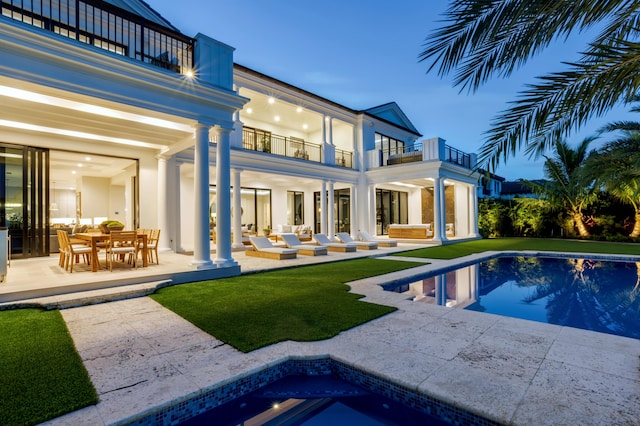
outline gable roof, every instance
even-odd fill
[[[363,111],[365,113],[392,123],[404,128],[419,136],[422,136],[404,113],[397,104],[396,102],[389,102]]]
[[[177,28],[172,25],[169,21],[162,17],[159,13],[154,10],[143,0],[102,0],[105,2],[122,9],[162,26],[177,32],[181,32]]]

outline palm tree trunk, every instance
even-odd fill
[[[573,219],[575,223],[578,230],[580,236],[585,237],[590,235],[590,234],[583,221],[581,212],[578,212],[573,214]]]
[[[630,235],[629,236],[633,238],[639,237],[640,235],[640,212],[636,212],[635,217],[635,222],[634,227]]]

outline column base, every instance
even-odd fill
[[[244,247],[246,246],[242,243],[235,243],[232,245],[232,249],[234,250],[238,250],[246,248]]]
[[[238,262],[231,258],[231,259],[218,258],[215,260],[215,264],[216,264],[218,268],[225,268],[239,266]]]
[[[199,270],[213,269],[217,268],[217,265],[210,260],[194,260],[196,259],[192,260],[190,264],[194,269]]]

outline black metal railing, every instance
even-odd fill
[[[353,168],[353,153],[349,151],[339,150],[341,149],[335,149],[335,162],[337,166],[349,168]]]
[[[445,145],[445,156],[444,161],[459,165],[466,168],[470,169],[471,165],[470,154],[464,153],[464,152],[447,145]]]
[[[391,165],[422,161],[422,152],[421,145],[420,145],[406,147],[393,149],[387,152],[381,151],[381,165]]]
[[[194,40],[177,32],[105,2],[90,0],[2,0],[2,15],[105,50],[159,67],[179,73],[186,73],[193,70],[193,56]]]
[[[322,162],[322,152],[321,145],[312,143],[296,137],[287,137],[273,134],[263,130],[245,127],[243,130],[243,148],[248,150],[259,151],[276,155],[300,159],[317,162]]]

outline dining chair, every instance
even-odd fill
[[[79,255],[82,254],[87,264],[90,264],[90,260],[92,251],[91,247],[89,247],[83,244],[71,244],[69,236],[67,232],[63,230],[58,230],[58,236],[61,248],[60,247],[61,252],[60,261],[62,262],[64,257],[64,264],[65,270],[69,270],[71,274],[73,271],[74,263],[79,262]],[[62,255],[62,251],[64,251],[64,256]]]
[[[137,269],[137,265],[136,260],[138,252],[138,239],[136,231],[111,231],[109,239],[107,242],[106,253],[106,260],[111,272],[113,268],[113,262],[118,258],[123,258],[128,255],[132,258],[133,267]]]
[[[147,244],[148,262],[151,263],[153,262],[153,253],[155,253],[155,263],[159,265],[158,249],[160,233],[160,229],[151,229],[147,239]]]

